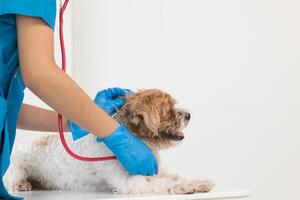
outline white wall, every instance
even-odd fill
[[[299,13],[300,1],[294,0],[278,1],[262,0],[126,0],[91,0],[87,1],[73,1],[73,44],[74,78],[92,97],[100,88],[116,86],[132,88],[160,88],[169,92],[185,107],[189,108],[192,114],[192,122],[186,130],[187,138],[181,146],[163,154],[163,159],[170,169],[186,176],[200,176],[212,178],[219,185],[243,188],[250,188],[253,192],[253,199],[264,200],[300,199],[299,181],[300,177],[300,134],[300,78],[300,38]]]

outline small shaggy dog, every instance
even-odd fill
[[[57,135],[43,137],[35,141],[28,152],[24,152],[16,151],[13,157],[11,165],[4,179],[7,187],[13,191],[26,191],[34,189],[59,190],[100,191],[111,191],[118,194],[184,194],[200,192],[207,192],[211,190],[214,184],[208,180],[195,180],[189,181],[181,177],[164,172],[160,167],[158,175],[148,177],[137,175],[129,175],[123,168],[117,160],[111,161],[95,162],[89,163],[75,160],[67,154],[62,146],[58,136]],[[175,145],[184,138],[182,131],[187,125],[190,119],[190,114],[184,110],[175,107],[175,100],[168,94],[162,91],[154,89],[142,90],[126,96],[127,102],[117,113],[115,117],[118,121],[124,123],[130,131],[145,142],[152,149],[155,156],[159,161],[158,150],[169,148]],[[67,136],[67,140],[73,150],[79,154],[86,156],[102,156],[112,155],[111,151],[103,144],[96,142],[96,137],[91,134],[76,142],[72,142],[71,136]]]

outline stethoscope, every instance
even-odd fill
[[[84,157],[77,154],[72,151],[67,144],[64,135],[62,115],[60,114],[58,114],[58,126],[60,138],[63,145],[63,146],[69,155],[78,160],[83,161],[93,162],[96,161],[100,161],[115,160],[116,158],[115,156],[97,157]],[[62,63],[62,69],[65,73],[66,71],[66,53],[64,41],[63,26],[63,15],[66,8],[69,2],[69,0],[65,0],[63,4],[62,5],[62,0],[60,0],[60,4],[59,23],[59,35],[61,51]]]

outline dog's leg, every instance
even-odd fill
[[[28,180],[28,176],[25,168],[17,167],[16,168],[12,166],[11,167],[12,170],[9,170],[6,174],[4,178],[4,182],[8,190],[13,191],[28,191],[32,190],[32,186],[30,182]]]
[[[7,189],[11,191],[28,191],[32,190],[32,186],[28,179],[29,174],[28,173],[28,169],[26,168],[25,161],[22,159],[23,160],[18,160],[18,162],[12,159],[12,161],[9,168],[4,177],[4,183]],[[20,161],[24,161],[21,165],[21,162]]]
[[[213,188],[215,184],[210,180],[206,179],[199,179],[189,180],[178,175],[168,173],[167,171],[163,170],[160,171],[162,172],[158,174],[159,177],[165,179],[169,180],[171,182],[175,182],[175,187],[172,188],[172,194],[180,194],[199,193],[208,192]]]
[[[211,190],[214,185],[212,181],[206,180],[195,180],[189,181],[186,179],[178,176],[165,173],[161,174],[152,177],[136,176],[129,176],[125,184],[119,186],[115,192],[122,194],[187,194],[201,192],[207,192]]]

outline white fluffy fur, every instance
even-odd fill
[[[36,141],[31,147],[31,151],[23,151],[16,149],[12,157],[12,162],[10,167],[5,176],[5,185],[11,190],[30,190],[36,186],[41,189],[58,190],[97,191],[111,191],[115,193],[126,194],[147,194],[151,193],[162,194],[183,194],[197,192],[207,192],[213,187],[213,183],[207,180],[201,180],[187,181],[186,179],[160,171],[158,175],[153,177],[135,176],[129,175],[116,160],[112,161],[94,162],[90,163],[78,161],[69,156],[63,148],[58,136],[47,136]],[[81,155],[88,156],[112,155],[111,151],[102,144],[96,142],[96,137],[90,134],[86,137],[76,142],[71,141],[71,137],[67,135],[67,140],[71,148]]]

